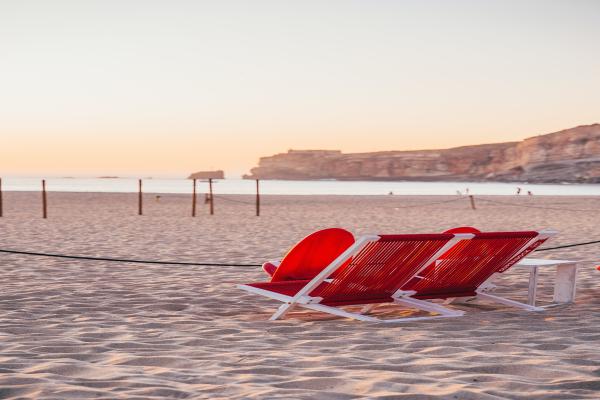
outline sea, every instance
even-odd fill
[[[527,195],[529,191],[532,195],[573,196],[600,196],[600,184],[543,184],[480,182],[429,182],[407,181],[380,181],[294,180],[261,180],[259,184],[260,193],[267,195],[432,195],[454,195],[458,194],[487,195],[514,195],[518,192],[522,195]],[[126,193],[138,191],[138,179],[130,178],[46,178],[46,191],[69,192],[105,192]],[[148,178],[142,180],[143,191],[147,193],[176,193],[187,194],[192,192],[192,181],[187,179],[168,179]],[[231,179],[213,180],[213,190],[214,194],[241,194],[248,195],[257,193],[255,180]],[[41,178],[8,178],[2,178],[2,191],[41,191]],[[197,193],[207,193],[209,189],[207,181],[197,181]]]

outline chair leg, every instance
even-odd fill
[[[464,311],[453,310],[431,302],[427,301],[410,298],[406,297],[396,298],[394,302],[404,305],[408,307],[430,312],[434,312],[439,314],[443,316],[460,316],[464,315]]]
[[[295,304],[291,303],[283,303],[278,309],[270,318],[271,322],[272,321],[282,318],[289,312],[294,308]]]
[[[401,299],[396,299],[395,302],[411,308],[416,308],[425,311],[435,312],[441,315],[434,316],[412,317],[405,317],[397,319],[382,319],[364,315],[363,313],[359,314],[351,313],[336,307],[325,306],[318,304],[301,305],[301,306],[332,314],[344,317],[356,319],[364,321],[379,322],[387,323],[391,322],[395,323],[400,322],[408,322],[426,320],[448,317],[456,317],[464,315],[464,311],[457,311],[449,309],[437,304],[416,299],[403,298]],[[377,305],[371,305],[373,309]]]
[[[364,314],[363,315],[371,313],[371,311],[378,305],[376,304],[370,304],[366,305],[361,309],[360,314]]]
[[[349,312],[337,307],[326,306],[321,304],[299,304],[300,306],[314,310],[339,316],[363,321],[376,322],[380,322],[380,320],[376,318],[363,315],[357,313],[353,313]]]
[[[478,293],[477,297],[486,300],[494,301],[502,304],[514,307],[523,309],[527,311],[544,311],[544,308],[538,307],[523,303],[508,299],[498,296],[487,293]]]
[[[414,317],[405,317],[397,319],[382,319],[357,313],[352,313],[337,307],[327,306],[320,304],[297,304],[299,306],[326,313],[342,317],[354,319],[368,322],[391,323],[410,322],[435,319],[460,316],[464,314],[463,312],[450,310],[432,303],[424,302],[425,303],[432,304],[439,311],[435,311],[441,315],[432,316]],[[446,310],[443,312],[436,307]],[[418,307],[411,305],[413,309]],[[415,300],[419,303],[424,301]]]

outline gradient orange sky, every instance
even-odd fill
[[[435,148],[514,140],[584,124],[600,122],[600,2],[591,0],[551,1],[225,1],[20,1],[0,2],[0,173],[6,176],[90,176],[105,175],[182,177],[195,170],[225,169],[231,177],[247,172],[263,156],[294,149],[338,149],[349,152]]]

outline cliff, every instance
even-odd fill
[[[220,170],[216,170],[218,171],[203,171],[195,172],[189,175],[187,179],[210,179],[208,178],[215,179],[224,179],[224,171]]]
[[[522,141],[468,146],[439,150],[405,151],[393,151],[345,154],[340,151],[320,150],[290,150],[286,153],[260,158],[259,166],[251,170],[251,174],[243,177],[253,179],[328,179],[351,180],[459,180],[520,181],[545,183],[564,182],[600,183],[600,124],[593,124],[529,138]]]

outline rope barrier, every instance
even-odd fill
[[[82,260],[101,261],[125,263],[144,264],[173,265],[198,266],[217,267],[259,267],[263,264],[239,263],[210,263],[170,261],[158,260],[145,260],[129,259],[102,257],[79,256],[59,254],[34,252],[0,249],[0,253],[33,256],[57,258]],[[584,242],[537,249],[534,251],[548,251],[575,247],[600,243],[600,239],[594,241]]]
[[[544,248],[540,248],[534,251],[545,251],[561,249],[566,248],[576,247],[586,245],[595,244],[600,243],[600,239],[595,241],[585,242],[580,243],[570,244],[552,247]]]
[[[498,204],[511,206],[518,207],[530,208],[543,209],[559,211],[587,212],[597,212],[600,210],[584,209],[571,209],[565,208],[549,207],[529,205],[519,204],[512,203],[493,200],[482,198],[477,198],[477,201],[481,201]]]
[[[463,198],[456,198],[449,200],[441,201],[425,203],[420,203],[415,205],[399,206],[388,206],[391,208],[401,209],[408,208],[412,208],[423,207],[433,205],[444,204],[459,201]],[[215,198],[227,201],[242,204],[253,205],[256,203],[234,199],[229,198],[221,195],[213,195]]]
[[[232,202],[238,203],[242,204],[253,205],[256,203],[254,202],[250,202],[239,200],[229,198],[219,195],[214,195],[213,193],[213,197],[227,201]]]
[[[416,205],[400,206],[390,206],[390,208],[395,208],[399,209],[410,208],[422,207],[432,205],[444,204],[459,201],[464,199],[461,198],[458,198],[454,199],[443,201],[425,203],[415,204]]]
[[[576,209],[553,207],[540,206],[520,204],[494,200],[478,197],[475,200],[496,204],[517,207],[540,209],[559,211],[584,212],[597,212],[600,210],[586,209]],[[399,206],[389,206],[389,208],[401,209],[425,207],[433,205],[445,204],[464,200],[463,196],[454,199],[442,201],[423,203],[413,205]],[[252,205],[256,203],[233,199],[219,195],[212,195],[216,198],[227,201],[242,204]]]
[[[35,256],[46,257],[71,259],[101,261],[126,263],[147,264],[174,265],[201,266],[218,267],[216,266],[229,267],[258,267],[263,264],[246,264],[240,263],[238,264],[234,263],[230,264],[226,263],[203,263],[189,262],[169,261],[147,260],[126,259],[102,257],[78,256],[59,254],[45,253],[21,251],[0,249],[0,253]]]

